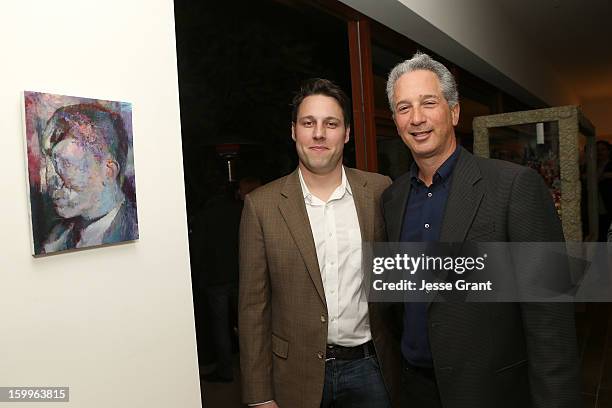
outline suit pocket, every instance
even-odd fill
[[[522,359],[524,360],[521,360],[505,366],[497,370],[496,369],[496,373],[500,373],[517,368],[524,366],[527,364],[527,360],[526,359]]]
[[[491,222],[492,223],[484,223],[474,224],[470,229],[467,236],[467,241],[475,241],[487,237],[495,232],[495,224]]]
[[[287,359],[288,355],[288,341],[284,340],[272,333],[272,352],[277,356],[284,359]]]

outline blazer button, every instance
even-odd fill
[[[326,322],[326,318],[325,315],[322,314],[320,317],[322,323],[325,323]]]
[[[319,351],[317,354],[317,356],[321,361],[324,357],[324,353]]]

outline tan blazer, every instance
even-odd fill
[[[297,171],[257,189],[246,197],[240,228],[240,261],[239,316],[240,351],[243,401],[247,404],[275,400],[280,408],[318,408],[321,401],[325,371],[325,354],[327,335],[327,310],[323,286],[314,243]],[[380,205],[380,195],[391,182],[388,177],[345,167],[347,178],[353,193],[363,242],[384,240],[385,234]],[[400,346],[394,342],[388,332],[393,323],[381,318],[378,305],[370,305],[370,326],[378,357],[389,393],[394,397],[399,374]]]

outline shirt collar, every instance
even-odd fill
[[[76,246],[78,247],[94,245],[98,245],[102,243],[106,232],[111,225],[125,200],[126,199],[122,199],[115,208],[101,218],[92,223],[81,231],[80,239]]]
[[[342,166],[342,172],[341,183],[335,190],[330,197],[328,201],[339,199],[343,197],[345,193],[352,195],[352,190],[347,178],[344,166]],[[302,174],[301,169],[298,168],[298,173],[302,191],[303,193],[303,198],[309,202],[313,200],[313,197],[316,198],[310,191],[307,186],[303,178]]]
[[[459,156],[460,151],[459,146],[456,146],[455,150],[437,170],[434,174],[433,181],[435,183],[441,182],[445,183],[449,180]],[[414,161],[411,166],[410,173],[411,183],[416,184],[422,183],[418,176],[418,167],[416,161]]]

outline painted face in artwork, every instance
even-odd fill
[[[292,137],[296,144],[296,149],[302,166],[309,171],[316,174],[326,174],[341,165],[344,144],[349,140],[350,129],[344,125],[344,119],[342,109],[336,99],[323,95],[312,95],[305,98],[299,106],[296,122],[292,127]]]
[[[78,139],[70,137],[62,140],[53,147],[47,159],[47,186],[56,213],[63,218],[70,218],[80,216],[86,219],[93,219],[99,216],[99,208],[104,207],[105,196],[104,191],[107,180],[115,174],[116,163],[107,156],[101,157],[86,146]]]

